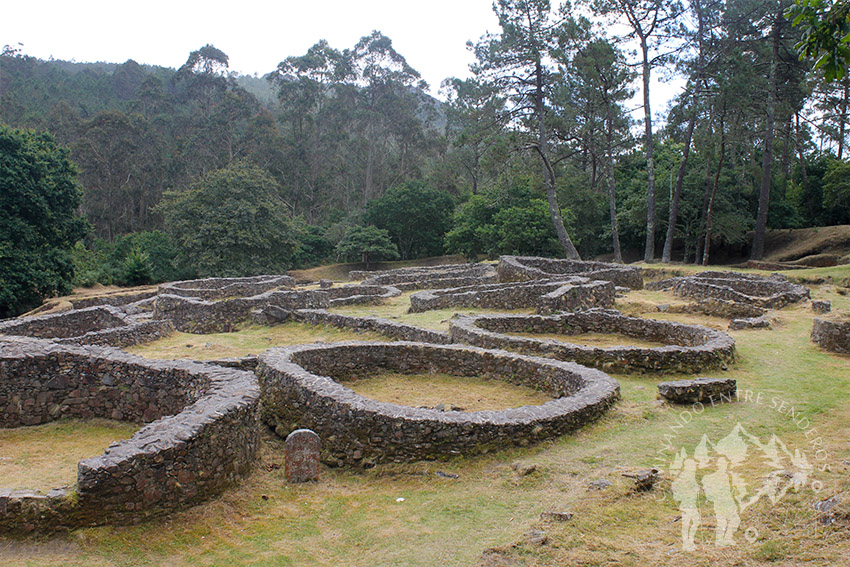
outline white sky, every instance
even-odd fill
[[[0,0],[0,45],[22,43],[25,54],[44,59],[50,58],[86,62],[103,61],[119,63],[132,59],[140,63],[177,68],[185,62],[190,52],[210,42],[229,55],[231,70],[244,74],[265,74],[275,69],[280,61],[291,55],[301,55],[321,38],[337,49],[352,47],[364,35],[378,29],[392,39],[394,46],[429,84],[435,96],[443,79],[452,76],[468,77],[468,66],[474,59],[465,47],[468,40],[476,41],[486,32],[499,30],[490,0],[302,0],[255,1],[184,0],[132,2],[117,0]],[[655,112],[663,108],[669,95],[656,88]]]

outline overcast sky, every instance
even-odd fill
[[[210,42],[230,56],[230,69],[243,74],[266,74],[287,56],[304,54],[317,40],[326,39],[337,49],[352,47],[362,37],[378,29],[392,39],[394,46],[423,77],[435,93],[444,77],[465,75],[472,57],[465,48],[467,40],[476,40],[487,31],[497,31],[498,25],[489,0],[319,0],[263,2],[249,0],[221,1],[150,0],[145,2],[107,1],[54,1],[25,0],[4,3],[0,13],[0,45],[23,43],[23,53],[37,57],[84,61],[123,62],[131,58],[140,63],[177,67],[185,62],[190,52]]]
[[[337,49],[352,47],[364,35],[378,29],[392,39],[394,46],[430,85],[432,94],[436,95],[443,79],[452,76],[468,77],[468,65],[474,59],[465,47],[468,40],[476,41],[485,33],[499,31],[490,0],[302,0],[255,1],[185,0],[131,2],[117,0],[0,0],[0,45],[23,43],[22,53],[44,59],[50,58],[87,62],[102,61],[118,63],[133,59],[139,63],[177,68],[185,62],[190,52],[210,42],[229,55],[231,70],[244,74],[267,74],[289,55],[302,55],[321,38]],[[675,90],[668,87],[654,92],[661,94],[652,106],[657,113]]]

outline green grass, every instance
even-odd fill
[[[50,489],[65,486],[73,486],[76,482],[77,463],[82,459],[100,455],[111,443],[129,438],[139,429],[139,425],[95,419],[86,421],[74,420],[63,420],[36,426],[0,430],[0,489],[34,489],[45,493]]]
[[[410,296],[418,291],[408,291],[399,296],[386,300],[382,305],[352,305],[333,308],[329,311],[350,316],[375,316],[428,329],[447,331],[449,327],[449,320],[456,314],[467,314],[472,315],[477,314],[496,313],[496,311],[473,308],[431,310],[419,313],[407,313],[410,305]],[[501,311],[511,313],[533,313],[534,309],[518,309],[509,311]]]
[[[161,359],[171,359],[186,358],[196,360],[208,360],[229,357],[238,357],[259,353],[271,347],[318,342],[334,342],[355,340],[372,341],[387,341],[387,337],[371,332],[356,332],[329,326],[316,326],[303,323],[289,322],[281,325],[273,326],[250,325],[232,333],[218,333],[202,335],[179,332],[175,332],[169,336],[152,342],[125,348],[127,352],[148,358]]]
[[[457,411],[469,411],[500,410],[528,405],[540,405],[554,398],[534,389],[515,385],[500,380],[475,377],[455,376],[439,373],[421,374],[384,373],[359,379],[345,380],[345,385],[361,395],[378,401],[416,407],[426,406],[433,407],[440,404],[462,408]]]
[[[173,565],[177,566],[240,565],[479,565],[486,547],[512,565],[688,565],[712,567],[740,565],[841,565],[850,552],[846,525],[820,527],[811,504],[835,493],[850,501],[850,448],[850,357],[824,352],[809,341],[813,314],[805,304],[777,311],[774,329],[734,331],[740,358],[725,372],[716,370],[708,375],[736,378],[742,395],[752,391],[749,401],[718,405],[700,413],[656,401],[656,382],[671,379],[670,374],[614,375],[621,385],[622,399],[606,416],[572,434],[528,448],[519,448],[468,459],[381,466],[364,472],[324,468],[318,484],[288,485],[281,470],[266,465],[283,463],[281,440],[265,436],[262,462],[250,477],[218,498],[173,515],[134,526],[91,528],[21,547],[0,547],[0,563],[37,565]],[[822,439],[826,457],[816,464],[830,467],[813,475],[824,487],[816,492],[809,486],[773,505],[766,501],[746,511],[741,525],[755,529],[759,536],[750,544],[739,531],[735,548],[718,548],[713,545],[713,513],[705,509],[705,523],[697,535],[698,550],[687,554],[680,549],[681,516],[666,479],[653,493],[637,494],[622,473],[657,465],[664,437],[687,414],[690,422],[675,433],[674,445],[692,451],[705,433],[715,443],[738,423],[764,441],[774,434],[792,448],[806,449],[810,440],[789,415],[770,405],[773,398],[791,405],[809,419]],[[835,308],[850,308],[850,299],[832,284],[813,288],[813,297],[832,300]],[[522,543],[528,529],[544,529],[552,542],[544,548]],[[538,517],[545,509],[574,512],[570,522],[545,524]],[[355,308],[405,319],[403,300],[389,307]],[[607,478],[614,486],[604,491],[588,491],[588,482]],[[510,464],[536,465],[536,472],[521,477]],[[641,297],[641,301],[671,303],[676,298],[663,294]],[[460,475],[457,480],[436,476],[438,470]],[[760,392],[764,403],[754,401]]]

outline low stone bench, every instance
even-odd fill
[[[771,324],[771,319],[764,315],[759,317],[744,318],[734,319],[730,321],[729,328],[731,330],[758,329],[756,328],[770,328]]]
[[[659,396],[673,403],[684,404],[704,403],[708,402],[715,403],[723,401],[731,401],[735,398],[737,390],[736,380],[703,377],[696,379],[664,382],[657,384]]]

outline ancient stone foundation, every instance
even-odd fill
[[[80,461],[75,488],[58,488],[45,495],[30,491],[0,490],[0,531],[22,532],[101,524],[132,522],[214,496],[249,472],[257,455],[259,440],[256,412],[259,391],[253,373],[182,361],[151,361],[108,348],[61,345],[51,341],[19,337],[0,337],[0,427],[16,427],[39,424],[67,417],[84,419],[99,417],[148,424],[127,440],[113,445],[101,456]]]
[[[541,313],[548,313],[598,307],[608,307],[614,304],[614,284],[608,281],[592,281],[585,278],[575,277],[552,281],[528,281],[470,286],[450,289],[428,290],[413,294],[410,298],[410,312],[421,312],[430,310],[462,307],[501,310],[507,310],[525,308],[535,308]]]
[[[329,306],[334,307],[348,305],[363,304],[376,305],[384,303],[386,300],[401,295],[401,290],[396,287],[385,285],[347,285],[339,287],[328,287],[322,288],[322,291],[328,295],[329,301]]]
[[[503,447],[529,444],[569,432],[601,416],[619,396],[619,385],[604,373],[575,364],[471,347],[417,343],[351,343],[304,345],[271,349],[261,354],[257,370],[262,392],[261,418],[283,437],[296,429],[308,428],[316,432],[322,440],[322,460],[331,465],[369,466],[383,462],[400,462],[476,454]],[[410,373],[439,372],[462,376],[484,376],[542,390],[557,398],[538,406],[526,406],[502,411],[444,412],[379,402],[360,396],[335,380],[388,371]]]
[[[659,396],[674,403],[683,404],[709,403],[713,404],[732,401],[736,397],[737,389],[736,380],[732,379],[704,378],[665,382],[657,384]]]
[[[174,328],[169,320],[153,320],[129,315],[123,311],[114,307],[105,305],[74,310],[53,314],[7,320],[0,323],[0,335],[25,336],[37,338],[52,339],[59,343],[68,344],[124,347],[158,339],[171,334]]]
[[[783,275],[775,274],[768,278],[755,275],[732,272],[702,272],[689,276],[671,278],[647,284],[647,289],[669,291],[682,297],[721,299],[768,309],[777,309],[786,305],[803,301],[809,298],[810,291],[803,286],[789,282]]]
[[[157,297],[153,316],[157,319],[170,319],[178,331],[200,334],[235,331],[239,324],[249,319],[253,310],[261,310],[271,306],[287,309],[322,308],[329,306],[328,291],[269,291],[253,297],[225,299],[217,301],[210,301],[194,298],[165,294]]]
[[[498,282],[496,271],[492,265],[486,264],[453,264],[440,266],[404,268],[382,271],[349,271],[349,278],[353,280],[363,280],[363,285],[390,285],[402,290],[450,288],[479,284],[494,283]]]
[[[675,372],[692,373],[708,368],[719,368],[732,361],[735,355],[735,342],[729,335],[710,328],[667,321],[629,317],[613,310],[592,309],[584,311],[550,316],[499,315],[457,316],[450,321],[450,334],[454,340],[486,348],[501,348],[563,360],[567,360],[613,372]],[[665,344],[654,348],[629,346],[597,347],[569,344],[570,337],[582,333],[616,333]],[[515,336],[510,333],[564,334],[564,341],[559,341]]]
[[[166,283],[159,286],[158,293],[209,300],[238,297],[246,297],[258,295],[275,289],[291,287],[295,285],[295,279],[285,275],[264,275],[259,276],[236,278],[211,278],[173,282]]]
[[[811,338],[813,342],[826,350],[839,353],[850,354],[850,314],[838,312],[834,315],[825,317],[815,317],[813,321],[813,327]]]
[[[536,257],[504,255],[500,257],[497,271],[500,282],[505,282],[562,278],[566,276],[576,276],[596,280],[610,281],[616,285],[634,290],[643,288],[643,277],[641,268],[621,264]]]

